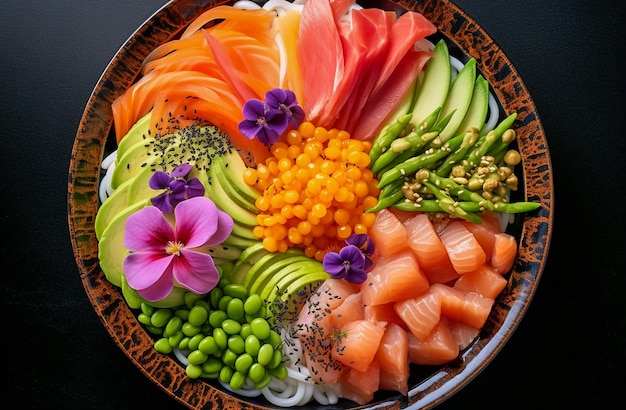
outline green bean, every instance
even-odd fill
[[[386,151],[393,140],[401,133],[412,117],[412,112],[399,117],[393,122],[385,126],[379,133],[377,137],[373,140],[369,155],[372,163],[374,163],[379,156],[381,154]]]
[[[393,205],[394,208],[404,211],[423,212],[445,212],[437,200],[431,199],[423,199],[418,202],[410,201],[412,200],[401,201]],[[474,201],[460,201],[455,204],[463,210],[467,212],[479,212],[483,210],[483,207]]]
[[[523,213],[532,211],[538,209],[541,205],[540,203],[530,202],[512,202],[508,203],[502,202],[496,202],[494,205],[495,211],[506,213]]]
[[[463,159],[467,156],[469,151],[473,148],[479,139],[478,130],[474,128],[469,130],[464,133],[464,137],[459,147],[455,151],[448,155],[439,167],[435,171],[436,174],[442,176],[448,176],[453,166],[462,162]]]
[[[450,151],[455,150],[461,143],[464,135],[460,135],[450,139],[440,148],[427,151],[420,155],[411,158],[385,172],[380,179],[377,187],[381,189],[393,181],[415,173],[418,169],[431,167],[441,159],[448,155]]]
[[[475,167],[479,163],[481,158],[485,155],[496,141],[500,140],[504,132],[511,127],[516,118],[517,114],[513,113],[506,118],[493,130],[488,132],[485,137],[483,142],[478,142],[475,147],[468,155],[465,159],[466,163],[465,168],[468,171]]]
[[[456,201],[443,191],[430,182],[424,182],[424,185],[428,187],[435,196],[439,202],[439,204],[444,211],[450,214],[468,221],[475,223],[482,223],[482,219],[478,216],[471,212],[467,212],[461,208],[457,206]]]
[[[402,188],[403,180],[397,180],[384,187],[379,195],[378,201],[375,206],[365,211],[365,213],[375,212],[393,205],[399,201],[404,197],[404,194],[401,188]]]

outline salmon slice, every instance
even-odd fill
[[[421,340],[425,340],[439,321],[442,313],[442,302],[440,294],[430,290],[415,298],[405,300],[394,304],[394,309],[398,315],[404,322],[409,329],[411,333]]]
[[[408,334],[408,358],[411,363],[422,365],[439,365],[447,363],[455,359],[459,353],[459,348],[458,343],[451,331],[448,320],[443,316],[426,339],[421,340],[412,334]]]
[[[512,267],[517,254],[517,241],[512,235],[505,233],[498,233],[495,237],[492,255],[491,258],[491,265],[501,274],[506,274]]]
[[[405,227],[392,212],[386,209],[378,211],[375,222],[368,231],[368,235],[373,239],[376,249],[379,255],[385,257],[398,253],[407,247],[408,234]]]
[[[346,324],[342,327],[332,336],[333,342],[333,347],[331,351],[331,357],[339,361],[344,365],[359,371],[366,371],[374,359],[380,343],[385,331],[384,323],[365,320],[356,320]]]
[[[486,264],[476,271],[464,274],[460,276],[453,286],[456,289],[468,292],[475,292],[480,294],[485,297],[493,299],[497,297],[507,284],[507,281],[497,270]]]
[[[330,319],[332,326],[340,328],[350,322],[357,320],[365,319],[364,306],[362,299],[362,292],[357,292],[346,297],[343,303],[330,312]]]
[[[451,333],[456,341],[460,350],[467,348],[478,336],[481,330],[461,322],[448,321]]]
[[[392,323],[399,325],[404,328],[406,328],[406,326],[402,319],[398,316],[394,309],[394,303],[387,303],[385,304],[364,306],[364,319],[373,321],[382,322],[386,322],[388,325]]]
[[[415,257],[411,251],[405,251],[386,258],[379,258],[373,269],[369,272],[366,280],[361,286],[361,292],[363,296],[363,304],[368,305],[376,305],[396,302],[415,297],[427,291],[429,286],[428,279],[421,273]]]
[[[387,325],[376,355],[376,360],[380,366],[380,389],[387,390],[397,391],[406,396],[408,392],[409,362],[409,338],[408,334],[403,328],[398,325],[392,323]]]
[[[472,233],[461,221],[451,221],[440,234],[440,238],[446,249],[451,262],[457,273],[461,275],[476,270],[486,262],[486,254]]]
[[[343,364],[331,355],[332,345],[331,337],[333,330],[330,318],[331,312],[343,303],[346,298],[356,291],[349,282],[342,280],[328,279],[321,284],[315,292],[304,303],[294,327],[296,335],[301,343],[303,349],[307,367],[314,381],[320,383],[335,383],[345,369]]]
[[[464,291],[442,284],[433,284],[428,291],[440,295],[441,307],[441,314],[453,321],[461,322],[480,329],[486,321],[491,311],[495,299],[485,297],[478,293]]]
[[[482,223],[478,224],[467,221],[461,222],[470,230],[485,252],[487,260],[490,260],[493,249],[496,234],[500,233],[500,225],[499,218],[496,212],[486,211],[482,216],[481,214]]]
[[[431,219],[427,214],[421,213],[414,214],[410,217],[405,219],[403,223],[408,233],[408,245],[417,257],[418,265],[427,278],[430,284],[437,283],[446,283],[457,279],[459,275],[450,261],[447,251],[436,230]]]
[[[379,390],[380,380],[380,366],[375,359],[365,371],[360,371],[350,367],[342,376],[339,381],[341,390],[341,396],[360,405],[364,405],[372,401],[375,392]]]

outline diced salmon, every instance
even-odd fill
[[[387,324],[394,323],[403,327],[406,328],[406,325],[402,319],[397,314],[394,309],[394,303],[388,303],[384,304],[364,306],[364,317],[366,320],[370,320],[378,322],[386,322]]]
[[[445,247],[451,262],[458,274],[462,274],[474,271],[486,262],[486,254],[470,230],[460,221],[451,221],[440,234],[441,240]]]
[[[387,258],[379,258],[378,262],[368,274],[366,281],[361,286],[361,291],[363,295],[363,303],[366,305],[376,305],[399,301],[414,297],[426,292],[429,286],[428,279],[421,273],[415,257],[411,251],[405,251],[401,253]]]
[[[387,390],[397,391],[407,396],[408,390],[409,364],[408,358],[409,346],[409,338],[408,334],[403,328],[391,322],[386,328],[378,349],[376,356],[376,360],[380,365],[380,389]]]
[[[380,366],[375,359],[366,370],[362,371],[349,367],[339,380],[342,397],[353,401],[360,405],[364,405],[372,401],[375,392],[379,390],[380,380]]]
[[[443,316],[426,339],[421,340],[412,334],[408,334],[408,357],[411,363],[422,365],[440,365],[449,362],[457,357],[459,353],[459,347],[457,341],[453,335],[449,326],[448,320]]]
[[[430,291],[430,288],[427,292],[415,298],[405,300],[394,304],[394,308],[399,317],[402,319],[412,333],[420,340],[425,340],[439,321],[442,313],[441,296],[439,293]]]
[[[346,366],[362,371],[366,371],[374,359],[385,330],[384,326],[379,322],[374,322],[366,320],[357,320],[346,324],[341,328],[332,336],[333,342],[333,347],[331,351],[331,355],[334,359],[338,360]]]
[[[437,294],[440,298],[441,314],[450,320],[462,322],[477,328],[482,328],[486,320],[489,315],[495,299],[485,297],[475,292],[467,292],[442,284],[435,284],[430,287],[429,292]]]
[[[460,350],[462,350],[469,346],[478,336],[481,330],[461,322],[448,321],[451,333],[456,341]]]
[[[415,254],[417,258],[419,266],[429,280],[429,283],[446,283],[458,278],[459,276],[449,259],[447,251],[436,230],[429,216],[423,213],[413,213],[413,216],[405,219],[403,223],[406,228],[408,235],[408,245]]]
[[[461,222],[472,232],[486,254],[487,260],[490,260],[493,249],[496,234],[500,233],[500,225],[499,218],[496,212],[486,211],[482,216],[481,214],[482,223],[478,224],[467,221]]]
[[[362,292],[358,292],[347,296],[344,302],[332,311],[330,315],[331,324],[336,327],[341,327],[350,322],[357,320],[361,320],[365,318],[364,307],[362,300]]]
[[[453,288],[468,292],[475,292],[480,294],[485,297],[493,299],[497,297],[507,284],[507,280],[497,270],[486,264],[475,271],[467,273],[460,276],[458,280],[454,283]]]
[[[354,288],[348,281],[333,279],[327,279],[318,288],[305,302],[295,324],[295,333],[301,343],[308,368],[313,380],[319,383],[335,383],[344,370],[344,365],[331,355],[332,346],[331,337],[333,329],[330,319],[331,312],[343,303],[348,296],[356,293]]]
[[[386,257],[398,253],[407,247],[408,234],[404,226],[393,213],[385,208],[378,211],[375,222],[368,231],[368,235],[373,239],[376,248],[379,255]]]
[[[495,235],[493,250],[491,258],[491,264],[496,270],[502,274],[506,274],[512,267],[517,254],[517,241],[512,235],[502,232]]]

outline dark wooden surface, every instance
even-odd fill
[[[622,373],[626,368],[626,278],[624,203],[626,145],[624,135],[625,72],[620,62],[626,52],[623,40],[625,11],[600,1],[574,2],[459,0],[455,2],[490,34],[520,73],[539,110],[551,151],[555,189],[555,225],[547,266],[533,302],[511,340],[489,366],[464,389],[441,405],[440,409],[526,409],[544,405],[562,408],[617,408],[622,399]],[[174,409],[182,407],[140,373],[106,333],[87,298],[75,264],[69,238],[66,197],[69,160],[76,129],[90,93],[108,62],[132,32],[164,4],[164,0],[62,1],[4,0],[0,5],[0,39],[2,46],[0,62],[0,128],[2,132],[0,151],[0,175],[4,178],[0,207],[2,277],[0,284],[2,308],[3,402],[17,404],[11,408],[38,409],[59,408],[104,409]]]

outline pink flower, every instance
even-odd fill
[[[169,220],[156,206],[148,206],[133,214],[127,220],[124,243],[131,252],[125,259],[123,267],[128,284],[147,300],[153,302],[161,300],[168,296],[177,285],[197,294],[205,294],[216,286],[220,278],[212,257],[201,248],[222,243],[230,235],[234,222],[229,215],[219,209],[209,198],[203,196],[188,199],[181,202],[174,208],[173,219],[170,214]]]

